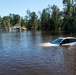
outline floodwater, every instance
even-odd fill
[[[61,35],[51,35],[53,34],[38,31],[36,32],[26,31],[28,32],[22,32],[18,33],[20,32],[14,33],[0,33],[0,75],[76,75],[76,49],[75,45],[73,48],[73,46],[63,47],[57,46],[59,47],[42,47],[38,45],[41,43],[46,42],[50,42],[56,38],[60,36],[63,36]]]

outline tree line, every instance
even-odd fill
[[[0,15],[0,29],[1,27],[5,27],[8,26],[6,27],[20,25],[21,27],[25,27],[29,30],[49,30],[60,31],[58,30],[64,31],[70,33],[75,33],[76,31],[76,0],[62,0],[63,5],[63,9],[61,12],[60,10],[56,5],[50,6],[49,4],[47,8],[43,9],[43,10],[38,12],[38,14],[37,16],[36,12],[32,12],[29,10],[26,11],[26,14],[24,18],[22,17],[18,14],[10,14],[7,16],[1,17]]]

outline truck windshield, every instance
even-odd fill
[[[56,40],[52,41],[52,44],[60,44],[60,43],[62,40],[62,38],[57,38],[59,39],[54,39]]]

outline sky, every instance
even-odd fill
[[[42,11],[44,9],[48,7],[48,5],[53,6],[53,5],[57,5],[61,11],[62,9],[63,11],[63,7],[62,0],[0,0],[0,15],[1,17],[6,16],[7,16],[11,13],[12,14],[18,14],[22,17],[24,17],[26,15],[26,11],[29,9],[31,12],[34,12],[38,13],[38,11]]]

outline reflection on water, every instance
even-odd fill
[[[70,47],[65,47],[63,48],[64,58],[65,66],[68,71],[71,72],[71,75],[76,75],[76,47],[74,46],[68,46]]]
[[[73,48],[73,46],[69,47],[42,47],[37,44],[39,44],[43,42],[50,42],[54,39],[58,37],[59,36],[50,35],[52,34],[47,34],[39,32],[34,32],[34,33],[29,31],[28,32],[16,33],[1,33],[0,36],[0,75],[76,75],[76,49],[75,45]]]

